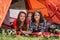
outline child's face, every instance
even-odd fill
[[[28,19],[30,19],[31,21],[32,13],[29,13],[28,15]]]

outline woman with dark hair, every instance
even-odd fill
[[[30,31],[35,32],[37,32],[37,36],[40,32],[41,33],[46,31],[45,21],[40,11],[35,11],[33,15],[32,16],[32,22],[30,26]],[[38,32],[39,32],[39,33],[38,34]]]
[[[27,27],[26,18],[26,13],[22,11],[20,13],[19,11],[18,17],[15,21],[14,19],[13,25],[15,30],[16,30],[16,34],[18,35],[22,33],[24,30],[25,32],[27,28],[26,25]]]

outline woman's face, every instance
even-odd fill
[[[32,13],[29,13],[28,15],[28,19],[30,19],[31,21]]]
[[[26,14],[22,13],[20,15],[20,21],[23,22],[25,21],[25,15]]]
[[[40,15],[37,11],[34,16],[35,21],[39,21],[40,19]]]

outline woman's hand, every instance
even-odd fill
[[[32,35],[37,35],[38,36],[42,35],[42,32],[33,32]]]
[[[22,33],[27,34],[31,34],[33,32],[29,31],[22,31]]]

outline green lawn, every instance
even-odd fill
[[[10,32],[8,36],[3,30],[1,35],[0,33],[0,40],[60,40],[60,37],[48,37],[50,38],[46,37],[42,37],[44,38],[33,36],[19,36],[11,35]]]
[[[0,34],[0,40],[60,40],[60,37],[48,37],[50,38],[44,37],[44,38],[32,36],[14,36],[2,34]]]
[[[44,38],[37,37],[33,37],[29,36],[31,37],[21,36],[14,37],[10,36],[0,36],[0,40],[60,40],[60,38],[56,37],[52,37],[48,38],[44,37]]]

